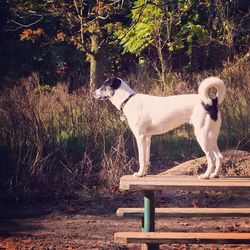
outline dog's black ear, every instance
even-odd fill
[[[121,79],[117,78],[112,78],[111,81],[111,85],[110,86],[114,89],[118,89],[121,85]]]

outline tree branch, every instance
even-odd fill
[[[19,28],[27,28],[32,26],[39,22],[43,19],[44,19],[44,17],[40,17],[39,19],[31,23],[27,24],[20,23],[14,20],[9,21],[19,26],[21,27]]]
[[[138,22],[139,22],[142,15],[148,3],[148,0],[145,0],[144,4],[136,8],[141,8],[140,12],[137,18],[136,19],[129,28],[124,35],[120,38],[118,39],[121,40],[129,33],[129,31],[133,29]]]

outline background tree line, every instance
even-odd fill
[[[80,0],[60,1],[33,0],[27,1],[19,1],[10,0],[2,2],[0,10],[1,38],[1,77],[17,77],[37,71],[45,83],[52,83],[65,78],[74,85],[79,86],[86,83],[93,86],[107,75],[113,74],[129,73],[139,62],[138,57],[151,66],[164,83],[167,69],[192,72],[212,68],[221,67],[223,62],[234,59],[236,55],[246,53],[249,45],[249,0],[237,0],[229,1],[221,0],[203,1],[189,0],[167,1],[151,1],[147,0],[127,1]],[[129,61],[133,67],[129,67]]]
[[[225,150],[231,148],[250,149],[249,136],[250,113],[249,30],[250,25],[249,0],[202,0],[173,0],[169,1],[151,0],[68,0],[1,0],[0,5],[0,170],[0,197],[24,197],[28,194],[38,196],[69,196],[94,192],[105,188],[112,192],[116,189],[120,175],[132,173],[137,167],[135,142],[126,124],[120,121],[119,116],[116,112],[109,112],[112,108],[109,104],[96,102],[91,95],[92,90],[107,77],[114,75],[122,77],[137,91],[158,95],[166,95],[188,93],[195,93],[201,80],[210,75],[216,75],[222,78],[227,86],[227,98],[221,108],[224,122],[219,140],[220,147]],[[202,154],[195,140],[190,126],[185,126],[170,133],[152,139],[152,160],[155,167],[169,166],[174,162],[187,160]]]

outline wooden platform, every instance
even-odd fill
[[[155,216],[159,218],[166,217],[250,217],[250,208],[155,208]],[[116,213],[117,216],[127,218],[135,217],[136,218],[145,216],[144,215],[144,208],[119,208]]]
[[[223,177],[215,179],[203,180],[199,179],[198,176],[173,176],[155,175],[151,175],[144,177],[140,178],[131,176],[132,175],[128,175],[122,177],[120,181],[120,190],[149,191],[176,191],[180,190],[195,191],[223,191],[227,190],[236,191],[250,191],[250,177]]]
[[[250,233],[208,233],[210,232],[204,233],[168,232],[165,233],[161,232],[119,232],[114,235],[115,242],[122,243],[138,243],[155,244],[153,243],[162,244],[250,244]]]

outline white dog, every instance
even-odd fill
[[[206,172],[198,177],[205,179],[219,177],[222,155],[217,145],[217,140],[221,125],[221,115],[218,109],[218,105],[222,103],[225,97],[226,89],[223,81],[216,77],[210,77],[203,80],[200,85],[198,90],[198,94],[180,95],[161,97],[137,93],[133,90],[120,78],[114,78],[106,80],[100,88],[93,92],[93,96],[99,100],[109,99],[114,106],[125,116],[137,142],[139,158],[139,171],[133,174],[134,176],[141,177],[147,175],[149,164],[150,166],[150,152],[151,136],[164,133],[178,127],[183,124],[189,122],[194,126],[194,130],[197,140],[206,156],[208,166]],[[216,98],[210,98],[207,91],[211,88],[217,88],[217,93]]]

